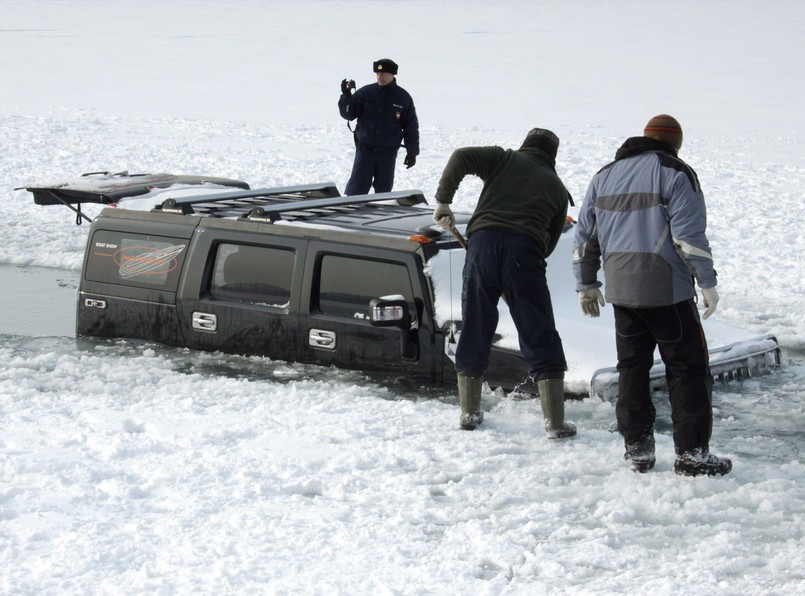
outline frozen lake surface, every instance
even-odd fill
[[[805,233],[805,133],[802,116],[805,4],[797,0],[680,2],[568,2],[445,0],[439,3],[342,0],[121,1],[8,0],[2,3],[0,121],[0,226],[0,580],[0,592],[11,594],[574,594],[805,594],[805,470],[801,453],[805,431]],[[686,131],[681,156],[697,170],[705,195],[721,300],[715,319],[781,340],[785,365],[779,372],[715,388],[713,450],[734,460],[734,470],[724,478],[680,478],[674,474],[667,399],[658,395],[658,466],[645,476],[628,471],[611,403],[588,399],[567,403],[568,416],[580,427],[577,438],[556,445],[544,439],[537,402],[484,393],[487,420],[476,433],[458,431],[456,396],[431,388],[404,387],[354,372],[73,337],[74,293],[88,230],[64,210],[37,207],[19,186],[96,171],[163,172],[227,176],[261,187],[332,181],[344,188],[355,148],[336,106],[340,79],[372,82],[371,62],[382,56],[400,63],[399,83],[415,98],[422,128],[422,153],[413,169],[398,168],[395,189],[421,189],[430,200],[452,149],[471,144],[517,147],[531,126],[551,127],[562,139],[556,169],[578,202],[595,172],[613,158],[616,148],[657,113],[673,113]],[[456,196],[456,208],[472,211],[481,185],[468,178]]]

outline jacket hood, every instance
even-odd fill
[[[516,151],[534,156],[548,166],[551,170],[555,172],[555,159],[545,150],[541,148],[531,146],[533,147],[522,147]]]
[[[660,151],[671,155],[677,157],[677,151],[671,144],[644,136],[628,138],[617,151],[614,159],[619,160],[643,153],[653,151]]]

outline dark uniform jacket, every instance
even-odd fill
[[[516,150],[506,149],[496,146],[483,147],[469,147],[456,150],[449,159],[442,176],[435,197],[438,202],[450,204],[462,179],[470,173],[484,180],[484,186],[467,229],[467,236],[478,230],[487,228],[526,234],[538,241],[546,258],[553,251],[564,228],[570,195],[553,169],[554,160],[542,149],[529,147]]]
[[[338,103],[341,116],[349,121],[358,119],[355,135],[357,141],[375,149],[395,149],[404,144],[407,153],[415,156],[419,154],[419,125],[414,103],[410,95],[394,79],[389,84],[382,86],[376,83],[364,86],[350,96],[341,95]]]

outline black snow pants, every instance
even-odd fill
[[[659,347],[660,356],[666,367],[666,378],[672,412],[673,438],[677,455],[698,448],[708,450],[712,429],[712,377],[710,373],[708,348],[694,300],[688,300],[673,305],[654,308],[633,308],[614,305],[619,381],[616,415],[619,429],[627,445],[639,442],[652,433],[656,415],[650,392],[649,372],[652,366],[655,347]]]

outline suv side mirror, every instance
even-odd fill
[[[372,299],[370,303],[370,322],[372,326],[387,327],[399,327],[401,343],[400,348],[402,358],[412,360],[418,358],[417,332],[411,330],[411,316],[407,301],[400,294]]]
[[[373,326],[395,326],[407,331],[410,327],[411,318],[406,300],[401,296],[385,296],[387,297],[376,298],[370,301],[370,321]]]

